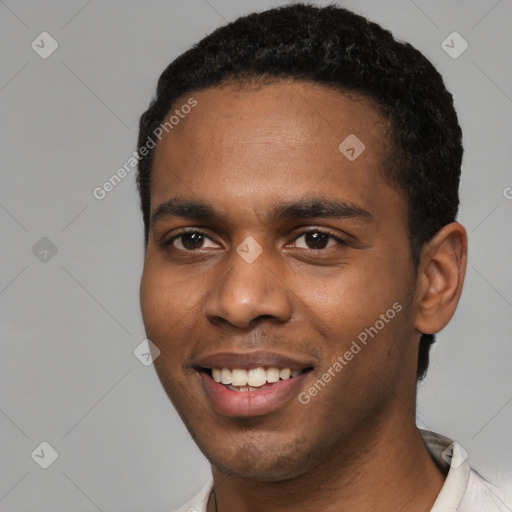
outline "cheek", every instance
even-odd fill
[[[325,344],[327,365],[334,363],[338,357],[347,354],[342,363],[351,367],[351,371],[343,371],[344,374],[362,371],[368,371],[370,367],[388,364],[392,353],[398,359],[397,353],[407,341],[408,334],[405,330],[408,320],[408,294],[409,278],[405,270],[394,268],[396,264],[390,259],[381,259],[377,262],[359,266],[353,265],[342,268],[328,280],[319,283],[303,279],[300,289],[308,291],[302,294],[302,299],[310,312],[309,317],[316,325],[317,329],[329,342]]]
[[[149,258],[144,267],[140,285],[140,300],[142,316],[147,329],[156,330],[163,328],[169,329],[181,319],[188,314],[197,302],[197,294],[193,284],[195,279],[186,280],[180,271],[173,271],[153,258]]]
[[[180,387],[176,384],[183,381],[185,377],[182,365],[187,356],[187,347],[181,335],[187,315],[179,294],[174,292],[175,288],[172,281],[167,273],[161,271],[155,267],[146,265],[144,269],[140,286],[140,298],[141,310],[146,336],[160,349],[160,354],[154,361],[154,368],[166,393],[173,403],[180,399]]]
[[[189,340],[200,338],[201,319],[204,290],[202,288],[202,281],[191,274],[169,269],[166,265],[152,261],[145,265],[140,286],[140,300],[142,317],[147,337],[157,345],[161,352],[160,357],[155,362],[155,366],[178,367],[188,358],[193,347]]]
[[[403,288],[398,281],[395,274],[379,269],[373,271],[367,267],[341,269],[338,273],[323,281],[303,279],[297,290],[298,295],[302,289],[302,300],[326,326],[331,326],[334,333],[354,334],[353,329],[366,327],[369,322],[373,323],[397,301],[403,296]]]
[[[157,280],[154,272],[146,266],[141,279],[139,295],[142,315],[147,334],[150,335],[151,332],[159,330],[160,324],[164,323],[165,312],[169,311],[170,301],[170,294],[166,292],[168,288],[166,285],[165,280],[160,277]]]
[[[184,306],[179,298],[179,294],[173,293],[174,288],[172,280],[167,274],[151,267],[145,267],[141,280],[140,289],[140,296],[141,312],[147,337],[160,348],[161,354],[155,364],[164,360],[177,360],[171,356],[180,350],[177,334],[179,330],[179,326],[185,315]]]

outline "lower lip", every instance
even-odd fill
[[[204,372],[200,372],[203,386],[214,409],[220,414],[235,417],[253,417],[268,414],[280,408],[294,396],[298,395],[298,389],[302,382],[305,375],[304,373],[296,377],[270,384],[260,390],[254,391],[234,391],[215,381],[208,375]]]

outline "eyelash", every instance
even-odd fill
[[[164,248],[172,247],[173,249],[190,253],[202,250],[202,248],[196,249],[180,249],[173,246],[174,240],[178,239],[182,236],[188,234],[198,234],[213,241],[205,232],[195,229],[192,229],[183,231],[176,235],[175,235],[163,243]],[[310,233],[317,233],[327,235],[328,239],[327,244],[331,239],[336,241],[340,245],[349,245],[346,241],[327,230],[317,229],[313,228],[301,232],[294,239],[294,241]],[[297,249],[308,251],[325,251],[331,247],[326,247],[321,249],[299,248]]]

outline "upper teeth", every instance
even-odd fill
[[[291,377],[295,377],[301,373],[300,370],[292,370],[289,368],[283,368],[271,367],[265,370],[262,366],[248,370],[237,368],[232,369],[226,368],[212,368],[212,376],[215,381],[226,385],[241,386],[260,387],[267,383],[273,383],[279,381],[280,379],[285,380]]]

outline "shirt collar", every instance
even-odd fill
[[[470,472],[469,465],[466,463],[467,453],[459,444],[444,436],[427,430],[418,429],[433,459],[441,469],[448,472],[443,486],[430,512],[451,512],[456,511],[461,503],[467,488]]]

